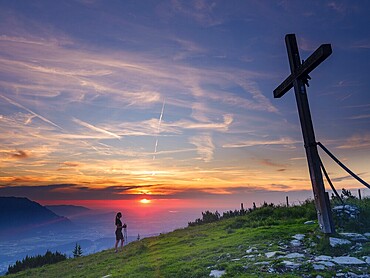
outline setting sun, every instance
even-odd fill
[[[148,204],[151,203],[151,200],[144,198],[145,199],[141,199],[140,202],[140,203],[144,204]]]

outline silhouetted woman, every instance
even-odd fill
[[[121,248],[122,248],[124,243],[124,239],[122,231],[123,226],[121,220],[120,220],[122,216],[121,212],[118,212],[116,215],[115,221],[116,229],[115,233],[116,237],[115,250],[115,252],[118,252],[118,246],[120,240],[121,242]]]

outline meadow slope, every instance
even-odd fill
[[[298,207],[266,207],[249,212],[245,215],[181,229],[154,237],[147,238],[127,244],[122,251],[115,253],[113,249],[106,250],[92,255],[67,260],[56,264],[35,269],[31,269],[6,277],[136,277],[140,278],[151,277],[207,277],[221,275],[225,277],[315,277],[319,274],[323,277],[332,277],[339,273],[356,273],[360,275],[368,275],[370,271],[370,256],[368,263],[366,257],[370,250],[369,239],[358,242],[350,240],[351,243],[334,247],[330,245],[330,237],[320,233],[317,224],[303,224],[307,221],[316,219],[316,214],[312,203],[308,202]],[[345,255],[357,258],[362,263],[356,264],[343,264],[332,262],[336,258],[341,258]],[[331,237],[344,238],[340,233]]]

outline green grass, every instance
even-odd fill
[[[245,228],[235,229],[233,233],[227,233],[228,228],[236,219],[229,220],[190,228],[177,230],[171,233],[155,237],[148,238],[128,244],[122,252],[115,254],[112,249],[88,256],[74,259],[70,259],[62,263],[30,270],[15,275],[11,275],[7,277],[101,277],[110,274],[114,277],[208,277],[211,270],[207,268],[214,265],[214,269],[226,269],[229,274],[241,272],[242,264],[229,264],[229,258],[241,258],[250,245],[256,246],[260,251],[266,249],[272,243],[290,238],[292,234],[313,232],[316,227],[293,224],[281,226],[267,226],[255,228]]]
[[[306,234],[306,240],[311,239],[318,241],[317,248],[329,248],[317,239],[320,234],[316,225],[303,225],[306,220],[316,220],[316,214],[312,203],[307,202],[301,206],[288,208],[281,207],[277,208],[265,207],[242,216],[226,219],[212,223],[204,224],[176,230],[170,233],[144,239],[131,243],[124,247],[123,251],[116,253],[111,249],[91,255],[72,259],[52,265],[29,270],[6,277],[100,277],[107,275],[111,277],[136,277],[140,278],[151,277],[177,277],[186,278],[209,277],[211,269],[226,270],[224,277],[300,277],[308,273],[315,273],[310,265],[303,265],[299,270],[278,274],[269,274],[268,268],[254,263],[266,259],[262,256],[256,256],[253,263],[244,258],[247,249],[254,247],[257,251],[250,254],[259,254],[270,251],[278,251],[282,243],[288,244],[294,234]],[[279,269],[282,259],[275,259],[274,268]],[[369,245],[364,245],[364,252],[369,251]],[[318,273],[324,277],[323,273]]]

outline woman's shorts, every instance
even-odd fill
[[[117,231],[115,232],[116,236],[116,240],[123,240],[123,236],[122,231]]]

